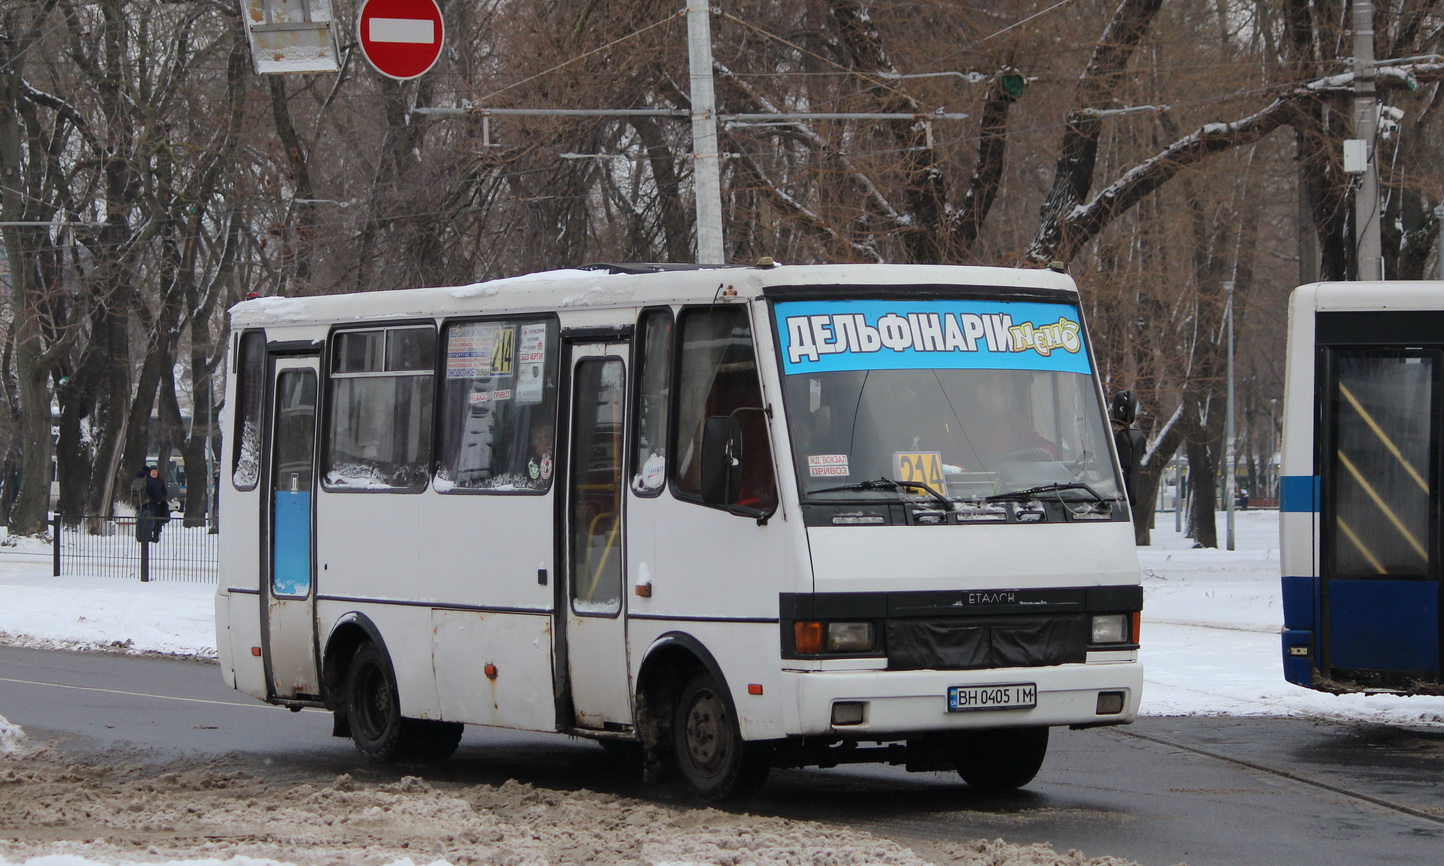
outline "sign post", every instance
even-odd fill
[[[444,23],[436,0],[363,0],[357,19],[358,37],[362,53],[377,72],[397,80],[413,79],[427,72],[439,58],[444,36]]]

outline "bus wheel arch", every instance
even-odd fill
[[[771,744],[743,742],[733,697],[714,657],[697,639],[684,633],[671,633],[661,636],[648,650],[638,674],[636,718],[644,755],[644,780],[650,783],[680,777],[694,793],[706,800],[723,800],[755,791],[765,780],[771,764]]]
[[[362,614],[352,612],[342,617],[333,629],[325,650],[323,672],[324,694],[327,707],[334,713],[333,735],[352,739],[358,751],[372,761],[384,763],[400,759],[438,764],[450,757],[458,747],[464,728],[462,723],[438,720],[406,718],[401,715],[398,680],[386,645],[374,623]]]
[[[333,736],[349,738],[351,734],[347,701],[348,676],[353,657],[363,644],[373,643],[385,651],[385,643],[374,623],[365,615],[353,612],[345,615],[334,625],[325,645],[322,666],[323,698],[328,709],[332,710],[334,721]]]

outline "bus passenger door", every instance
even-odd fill
[[[587,344],[570,346],[571,382],[567,447],[565,513],[558,525],[565,566],[563,593],[565,611],[558,614],[572,724],[579,728],[619,730],[632,723],[626,640],[625,596],[622,589],[625,559],[622,477],[626,346],[622,344]]]
[[[1441,409],[1439,399],[1441,351],[1433,347],[1386,347],[1330,348],[1326,397],[1327,444],[1322,455],[1322,557],[1320,670],[1330,680],[1382,688],[1412,688],[1411,683],[1441,681],[1441,583],[1438,490]]]
[[[314,608],[313,497],[319,360],[316,356],[278,358],[274,364],[270,427],[270,468],[265,477],[266,534],[268,579],[264,580],[266,602],[262,625],[269,693],[276,698],[310,698],[319,696]]]

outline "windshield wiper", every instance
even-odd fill
[[[811,494],[846,491],[891,489],[896,490],[923,490],[946,510],[951,511],[955,509],[955,503],[928,485],[920,482],[902,481],[882,477],[877,479],[830,487],[810,491]]]
[[[1011,501],[1025,501],[1038,498],[1042,494],[1072,490],[1084,490],[1096,501],[1100,503],[1114,501],[1104,497],[1085,482],[1069,482],[1067,483],[1051,483],[1014,491],[996,494],[984,497],[984,501],[990,502]],[[1058,500],[1063,501],[1061,495]]]

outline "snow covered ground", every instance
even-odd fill
[[[1145,715],[1297,716],[1444,728],[1444,697],[1338,696],[1317,693],[1288,684],[1282,677],[1279,635],[1282,621],[1276,511],[1237,512],[1235,550],[1196,549],[1174,529],[1174,515],[1159,513],[1152,546],[1139,550],[1145,593],[1142,639],[1146,681],[1142,707]],[[48,548],[24,541],[0,550],[0,643],[61,648],[118,647],[131,652],[147,651],[214,657],[212,585],[81,577],[52,577]],[[16,748],[24,733],[0,717],[0,755]],[[25,861],[32,866],[92,866],[96,861],[61,855]],[[1225,539],[1224,516],[1219,515],[1219,539]],[[0,866],[13,865],[0,854]]]

